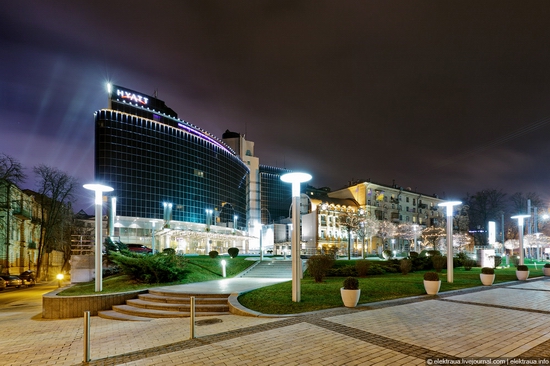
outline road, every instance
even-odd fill
[[[53,291],[57,288],[57,281],[50,282],[43,282],[31,287],[12,288],[10,287],[0,292],[0,312],[3,312],[15,309],[21,310],[25,309],[26,310],[35,309],[41,312],[42,300],[42,296],[46,293]]]

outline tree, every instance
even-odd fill
[[[372,237],[376,235],[379,230],[380,222],[374,218],[370,217],[371,216],[366,216],[361,223],[361,227],[360,232],[362,239],[368,239],[369,243],[372,243]],[[363,244],[362,249],[362,258],[365,258],[365,248]]]
[[[348,236],[348,260],[352,259],[351,258],[351,233],[356,232],[360,227],[362,221],[363,223],[364,216],[351,210],[341,213],[338,218],[339,224],[345,228],[346,228]]]
[[[408,223],[403,223],[398,225],[397,230],[397,236],[409,242],[409,250],[407,251],[411,251],[411,247],[410,243],[414,241],[418,236],[420,233],[418,230],[419,225],[418,224],[410,223],[406,222]],[[413,250],[416,250],[416,243],[414,243],[414,247]]]
[[[9,274],[9,254],[10,238],[9,233],[11,232],[10,223],[11,220],[10,215],[12,203],[12,199],[11,186],[23,183],[26,178],[26,176],[23,170],[21,163],[11,156],[3,153],[0,153],[0,186],[5,188],[0,190],[2,193],[3,197],[0,197],[0,207],[5,210],[6,214],[3,216],[5,221],[0,224],[1,231],[5,233],[5,245],[4,249],[5,253],[5,258],[4,258],[7,274]]]
[[[397,226],[391,222],[385,220],[380,222],[378,233],[378,237],[379,236],[383,239],[384,243],[385,243],[387,239],[392,238],[395,236],[397,230]]]
[[[505,199],[506,195],[502,190],[491,189],[487,189],[478,192],[473,195],[467,194],[467,197],[463,200],[464,204],[468,206],[469,222],[470,232],[472,232],[474,237],[474,241],[476,245],[488,245],[487,230],[488,221],[495,221],[501,217],[503,211],[505,211],[506,205]]]
[[[446,232],[444,228],[440,227],[431,226],[426,228],[422,231],[422,238],[423,242],[426,247],[431,244],[433,246],[433,250],[437,250],[437,248],[441,239],[446,236]]]
[[[74,194],[75,190],[78,185],[78,181],[74,178],[56,168],[43,165],[35,166],[33,170],[37,178],[37,184],[39,197],[37,199],[41,205],[42,230],[37,248],[37,275],[43,278],[47,275],[43,268],[44,253],[49,253],[55,249],[64,251],[62,246],[70,244],[70,236],[64,234],[64,228],[71,225],[69,220],[67,222],[68,214],[71,210],[74,199]]]

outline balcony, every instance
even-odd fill
[[[32,214],[30,210],[26,210],[23,208],[15,206],[16,207],[12,207],[12,215],[17,218],[21,220],[31,220],[32,218]]]

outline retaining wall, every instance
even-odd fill
[[[147,293],[149,290],[141,290],[129,292],[109,294],[102,294],[82,296],[58,296],[56,295],[64,289],[62,288],[43,295],[42,318],[49,319],[59,319],[83,317],[85,311],[90,311],[90,315],[94,316],[98,315],[98,311],[105,310],[111,310],[113,305],[118,305],[125,304],[126,300],[136,298],[141,293]]]

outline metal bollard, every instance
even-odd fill
[[[90,311],[85,311],[84,314],[84,328],[83,335],[84,349],[84,353],[83,362],[88,362],[91,360],[90,355]]]
[[[195,298],[196,297],[192,296],[190,298],[190,338],[188,339],[194,339],[195,337]]]

